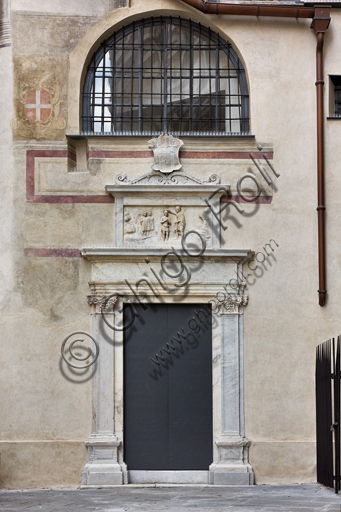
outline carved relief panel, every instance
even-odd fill
[[[187,244],[192,243],[198,245],[198,236],[204,240],[207,248],[220,248],[219,208],[221,195],[229,189],[228,185],[221,186],[219,176],[213,173],[206,179],[184,171],[179,163],[178,152],[183,143],[179,140],[170,135],[164,135],[150,141],[154,150],[154,162],[151,172],[146,173],[134,179],[129,179],[125,173],[121,173],[116,176],[116,185],[106,185],[106,190],[115,197],[115,247],[157,248],[175,246],[180,247],[182,239],[187,233],[191,232],[186,239]]]
[[[134,246],[149,247],[164,245],[179,245],[184,234],[189,231],[197,231],[206,241],[207,247],[211,247],[212,233],[212,214],[208,208],[184,206],[172,206],[165,204],[166,205],[124,206],[123,212],[124,226],[123,232],[124,236],[124,247],[130,247]]]

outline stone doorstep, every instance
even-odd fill
[[[221,488],[236,488],[234,487],[250,488],[249,484],[242,485],[240,484],[218,484],[214,485],[206,484],[192,484],[194,483],[186,484],[178,484],[157,483],[153,484],[131,484],[107,485],[103,485],[99,486],[95,485],[81,485],[76,489],[85,490],[91,490],[114,489],[151,488],[209,488],[215,490]],[[59,490],[58,488],[53,490]]]
[[[152,484],[177,484],[181,484],[185,483],[194,485],[199,484],[207,485],[209,482],[209,471],[205,470],[127,470],[129,483],[138,484],[143,484],[147,483]]]
[[[146,487],[150,486],[154,487],[156,486],[165,487],[169,486],[173,487],[180,486],[199,486],[203,487],[230,486],[247,486],[254,485],[254,472],[232,473],[224,472],[188,471],[183,474],[173,474],[177,472],[171,472],[167,475],[164,475],[163,472],[151,471],[134,471],[127,477],[133,481],[127,484],[122,484],[122,478],[117,478],[117,474],[112,474],[94,473],[84,480],[90,483],[81,485],[80,489],[95,488],[113,488],[120,487],[124,488],[137,486]],[[112,482],[117,479],[117,485]],[[181,480],[187,480],[187,482],[181,482]],[[166,478],[170,479],[167,483]]]

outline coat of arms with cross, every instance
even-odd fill
[[[50,95],[47,90],[31,90],[27,93],[26,98],[26,102],[25,106],[26,116],[29,121],[35,122],[39,121],[42,122],[46,122],[49,118],[51,114],[52,110],[51,100]]]

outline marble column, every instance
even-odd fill
[[[85,466],[82,477],[82,486],[114,485],[123,484],[126,479],[126,465],[118,463],[118,447],[122,444],[115,434],[114,401],[115,390],[114,385],[114,361],[115,353],[114,349],[115,333],[103,320],[101,313],[101,306],[106,297],[90,296],[87,300],[92,307],[92,335],[99,345],[99,356],[93,368],[94,374],[92,380],[92,432],[89,439],[85,444],[88,448],[88,462]],[[109,323],[113,323],[116,314],[107,312],[106,317]]]
[[[250,443],[244,434],[244,405],[243,382],[243,317],[239,309],[243,304],[244,297],[238,297],[237,300],[231,301],[227,308],[220,316],[221,320],[221,433],[214,443],[218,446],[219,461],[210,466],[210,484],[242,485],[254,484],[254,474],[251,466],[248,462],[248,450]]]

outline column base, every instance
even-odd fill
[[[89,440],[85,444],[88,448],[88,453],[89,461],[85,466],[82,475],[82,488],[89,486],[116,485],[121,485],[127,482],[127,473],[125,464],[122,465],[118,463],[117,454],[117,449],[121,442],[114,436],[91,436]]]
[[[254,485],[254,473],[252,472],[245,473],[231,472],[210,472],[210,485]]]
[[[219,452],[219,462],[213,463],[210,467],[210,473],[209,480],[211,485],[254,485],[254,473],[252,467],[248,462],[248,449],[250,445],[250,441],[244,437],[240,436],[233,436],[223,435],[216,440]]]

